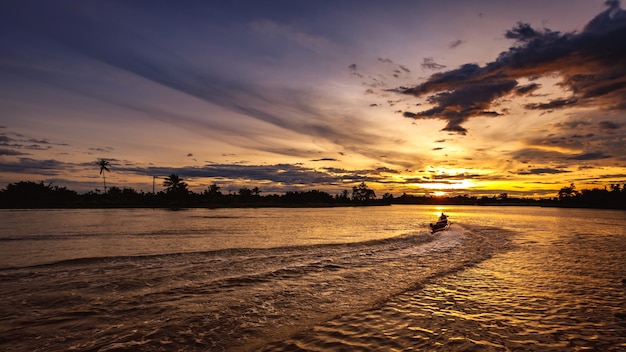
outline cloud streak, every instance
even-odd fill
[[[313,99],[325,99],[328,105],[333,97],[317,97],[309,91],[293,88],[269,86],[234,74],[233,68],[221,72],[218,67],[203,66],[192,60],[194,52],[173,52],[164,48],[154,37],[147,37],[131,26],[112,26],[97,19],[76,11],[69,11],[63,6],[43,4],[43,8],[35,12],[21,13],[19,25],[24,26],[87,57],[175,91],[223,108],[235,113],[268,123],[281,129],[327,141],[340,146],[350,148],[357,145],[368,144],[376,145],[379,136],[355,125],[327,122],[329,114]],[[128,97],[92,89],[74,88],[72,82],[64,82],[54,75],[47,77],[40,72],[25,74],[53,85],[59,85],[76,93],[139,112],[156,119],[169,120],[176,125],[185,126],[192,130],[201,128],[222,130],[234,135],[242,130],[241,126],[228,126],[220,121],[193,118],[181,112],[173,112],[153,106],[148,106]],[[273,36],[280,32],[282,38],[289,29],[269,21],[252,22],[249,29],[259,35]],[[293,33],[299,45],[308,45],[314,40],[317,44],[315,51],[332,45],[322,39],[299,33]],[[254,145],[256,149],[274,152],[286,149],[260,144]],[[346,121],[358,119],[358,115],[351,116],[344,113]],[[406,67],[400,66],[398,72],[409,72]],[[17,12],[31,9],[18,7]],[[366,156],[373,157],[378,152]]]

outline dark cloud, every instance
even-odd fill
[[[573,161],[591,161],[612,158],[612,155],[605,152],[599,151],[584,152],[577,154],[571,154],[554,151],[535,148],[524,148],[526,149],[519,150],[512,153],[513,158],[520,161],[525,162],[531,161],[539,163],[553,162],[557,161],[565,163],[570,163]],[[556,143],[549,143],[552,144],[567,144],[567,141],[560,141],[558,139]]]
[[[11,149],[8,149],[0,148],[0,155],[9,156],[15,156],[24,155],[28,155],[28,153],[26,153],[19,151]]]
[[[445,68],[447,66],[435,62],[434,59],[435,58],[429,57],[425,58],[424,58],[422,63],[421,66],[426,69],[433,70],[437,70]]]
[[[569,159],[574,160],[597,160],[610,158],[613,156],[603,153],[605,152],[588,152],[586,153],[579,154],[577,155],[569,158]]]
[[[22,147],[23,145],[19,143],[15,143],[18,141],[5,135],[0,135],[0,146],[13,147]]]
[[[561,169],[549,168],[534,168],[530,169],[517,171],[516,174],[521,175],[533,175],[552,174],[568,173],[572,171],[570,171]]]
[[[122,166],[115,169],[121,172],[128,172],[145,175],[162,176],[168,175],[173,173],[185,178],[213,178],[248,181],[250,182],[267,181],[288,185],[321,185],[330,184],[341,181],[342,179],[328,172],[293,164],[253,165],[229,164],[207,164],[207,165],[196,167],[189,166],[185,167],[144,167]]]
[[[570,138],[577,139],[582,139],[591,138],[595,136],[593,133],[588,133],[583,135],[575,134],[570,137]]]
[[[524,86],[519,86],[514,92],[518,95],[526,95],[531,94],[542,86],[536,83],[532,83]]]
[[[449,48],[453,49],[465,43],[465,41],[458,39],[460,40],[456,40],[450,43]]]
[[[561,122],[551,125],[556,128],[561,129],[576,129],[585,128],[592,125],[592,123],[588,121],[578,120],[569,120],[567,121]]]
[[[613,159],[617,162],[626,159],[623,152],[624,148],[624,136],[620,129],[624,124],[619,120],[625,117],[621,114],[612,114],[611,120],[594,121],[594,117],[607,118],[604,114],[586,116],[585,120],[573,119],[549,125],[546,130],[549,134],[523,140],[528,148],[513,153],[513,158],[517,160],[543,164],[556,161],[572,166],[573,165],[581,166],[597,160]],[[601,163],[606,164],[606,160]]]
[[[52,142],[47,139],[28,138],[21,134],[11,132],[7,133],[0,133],[0,146],[9,147],[13,149],[4,149],[0,155],[29,155],[30,153],[18,151],[21,150],[50,150],[57,146],[69,146],[65,143]],[[10,137],[9,135],[17,137],[17,138]]]
[[[577,106],[592,106],[599,109],[616,110],[626,110],[626,36],[626,12],[620,8],[618,1],[608,1],[609,8],[590,21],[581,33],[562,33],[546,29],[538,30],[523,22],[505,33],[505,37],[515,41],[515,46],[500,54],[496,60],[483,66],[472,64],[463,65],[457,69],[434,74],[423,83],[412,87],[402,87],[392,90],[398,93],[417,96],[429,95],[429,101],[436,106],[427,111],[406,113],[404,117],[417,118],[435,118],[447,121],[446,131],[461,133],[468,131],[461,125],[471,118],[484,115],[484,111],[490,111],[496,100],[510,94],[527,94],[537,89],[537,85],[518,86],[518,80],[523,78],[530,79],[557,74],[561,79],[559,85],[570,92],[570,97],[524,105],[528,109],[553,109]],[[425,60],[426,68],[436,68]]]
[[[385,173],[398,174],[400,173],[396,170],[390,168],[384,167],[380,167],[373,170],[378,174]]]
[[[621,128],[623,126],[620,124],[609,121],[600,121],[598,124],[601,129],[604,130],[616,130]]]
[[[417,113],[409,112],[404,113],[405,117],[417,119],[440,118],[448,121],[446,127],[442,130],[461,134],[465,134],[468,131],[461,125],[471,117],[480,116],[497,116],[501,114],[495,111],[488,110],[491,106],[491,101],[510,93],[517,85],[516,81],[497,78],[486,79],[480,84],[470,84],[448,91],[441,91],[429,97],[428,101],[436,106],[434,108]],[[467,71],[472,71],[475,66],[467,67]],[[407,89],[404,93],[408,93],[412,89]],[[443,76],[442,80],[447,80]],[[416,91],[415,95],[420,95]]]
[[[563,108],[572,105],[576,104],[579,100],[576,98],[564,98],[560,99],[556,99],[545,103],[540,103],[528,104],[524,105],[525,109],[538,110],[551,110]]]
[[[431,178],[433,180],[461,180],[476,179],[480,179],[484,178],[484,175],[474,174],[463,173],[457,174],[447,174],[443,173],[445,174],[440,174],[432,175]]]
[[[562,160],[568,157],[568,155],[560,152],[550,150],[546,150],[538,148],[534,148],[525,148],[515,151],[511,153],[513,159],[518,160],[522,162],[536,161],[543,162],[550,162],[556,160]]]
[[[93,148],[88,148],[89,154],[91,154],[91,152],[105,153],[109,153],[113,151],[115,149],[111,147],[91,147]]]
[[[46,144],[64,146],[68,146],[68,144],[62,143],[55,143],[50,141],[46,139],[39,139],[31,138],[26,140],[29,142],[30,142],[38,144]]]
[[[20,158],[16,161],[4,161],[0,165],[0,171],[2,172],[22,174],[30,174],[52,176],[65,174],[74,169],[74,166],[60,161],[51,159],[45,160],[38,160],[30,158]]]
[[[460,181],[448,180],[444,178],[439,179],[417,178],[409,178],[405,180],[405,182],[411,184],[438,184],[451,185],[455,185],[460,183]]]
[[[512,29],[505,32],[505,38],[509,39],[513,39],[521,42],[533,40],[538,39],[544,35],[537,31],[536,31],[528,24],[523,23],[519,22],[517,26]]]
[[[310,161],[316,162],[325,161],[339,161],[338,159],[332,158],[319,158],[321,159],[316,159]]]
[[[27,145],[23,146],[24,149],[33,150],[47,150],[52,149],[52,146],[49,145],[44,147],[37,144],[30,144],[32,145]]]

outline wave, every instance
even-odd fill
[[[475,265],[506,247],[508,242],[503,230],[495,229],[462,227],[456,224],[450,230],[433,235],[425,232],[409,234],[393,238],[352,243],[315,245],[258,249],[230,249],[200,252],[137,256],[125,256],[73,259],[43,265],[0,270],[1,296],[10,298],[0,304],[0,310],[7,312],[3,324],[11,325],[12,336],[0,342],[22,350],[51,349],[106,350],[113,347],[110,341],[118,341],[117,350],[140,350],[181,349],[196,345],[198,350],[254,349],[285,338],[338,315],[370,309],[401,293],[418,288],[435,278]],[[53,334],[69,322],[73,325],[61,342]],[[37,334],[38,339],[28,338],[27,334]]]
[[[325,252],[331,252],[343,249],[348,250],[349,248],[380,251],[385,251],[385,246],[407,246],[429,241],[435,238],[425,233],[414,233],[388,238],[346,243],[332,244],[299,245],[269,248],[232,248],[203,251],[189,251],[173,253],[136,255],[104,256],[74,258],[22,266],[21,268],[50,266],[59,265],[63,266],[72,265],[84,265],[101,264],[109,262],[135,261],[138,266],[141,262],[157,261],[186,260],[201,260],[200,258],[251,256],[263,256],[269,253],[288,255],[295,252],[303,252],[312,253],[316,251]],[[65,235],[36,235],[0,238],[0,242],[5,241],[62,241],[70,239],[94,237],[102,237],[102,234],[69,234]],[[146,236],[151,237],[176,234],[169,231],[159,231],[155,232],[129,235],[129,234],[110,235],[106,237],[126,237],[130,236],[139,237]],[[0,268],[2,270],[11,268]],[[201,233],[206,234],[206,230]]]
[[[99,238],[107,240],[117,240],[125,238],[149,238],[175,236],[205,236],[214,233],[223,233],[226,231],[219,229],[205,229],[187,229],[181,230],[173,229],[157,230],[130,232],[132,231],[114,233],[88,232],[64,233],[37,233],[14,235],[10,235],[0,236],[0,243],[5,242],[34,241],[49,241],[60,242],[79,239],[95,239]]]

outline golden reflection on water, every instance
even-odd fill
[[[511,214],[514,209],[503,209],[499,213],[479,214],[474,209],[450,209],[451,216],[481,224],[499,223],[500,227],[516,229],[518,235],[513,238],[515,249],[497,255],[473,268],[440,278],[420,289],[396,296],[379,309],[347,316],[326,323],[306,336],[307,343],[301,346],[298,339],[291,344],[314,350],[316,346],[338,351],[357,347],[364,337],[376,342],[363,350],[509,351],[513,350],[526,351],[616,351],[626,349],[626,299],[626,268],[623,261],[623,254],[626,250],[626,225],[621,212],[597,212],[585,210],[574,210],[568,213],[557,209],[536,209],[534,214]],[[498,233],[498,228],[480,228],[481,233],[487,237]],[[599,231],[598,224],[605,226]]]
[[[80,258],[159,254],[218,250],[230,248],[266,248],[301,245],[358,242],[393,237],[423,229],[434,217],[428,209],[409,207],[351,207],[341,208],[279,209],[275,208],[253,209],[188,209],[174,212],[160,209],[90,209],[68,210],[0,210],[0,215],[9,220],[0,223],[0,267],[39,264],[69,259]]]
[[[85,260],[46,266],[3,270],[3,312],[8,312],[5,327],[15,332],[14,342],[41,347],[44,340],[51,347],[66,346],[84,350],[105,346],[119,338],[126,339],[128,350],[145,343],[147,348],[196,346],[200,350],[246,343],[247,338],[269,344],[267,350],[384,351],[425,350],[457,351],[510,350],[554,351],[561,350],[618,350],[626,347],[626,290],[623,254],[626,250],[626,223],[623,212],[509,207],[421,207],[407,206],[351,209],[303,209],[197,210],[165,213],[142,210],[102,214],[97,211],[53,213],[46,233],[30,222],[6,232],[7,224],[1,224],[4,247],[0,251],[8,256],[20,243],[34,253],[62,258],[79,253],[99,257],[110,250],[114,258]],[[444,211],[456,225],[444,233],[429,236],[426,225]],[[70,338],[55,336],[55,328],[68,322],[73,329],[64,331]],[[289,333],[293,337],[272,345],[272,338]],[[134,258],[143,252],[160,253],[170,254]],[[513,243],[506,253],[494,249],[507,247],[506,240]],[[74,215],[61,221],[59,214]],[[235,247],[239,249],[220,251],[214,249]],[[117,222],[111,222],[111,214],[117,214]],[[320,246],[334,241],[342,244]],[[203,253],[182,254],[189,250]]]

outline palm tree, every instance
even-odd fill
[[[175,174],[172,174],[167,177],[164,180],[163,184],[166,188],[166,192],[168,193],[173,192],[181,192],[185,193],[187,190],[187,185],[183,180],[182,178]]]
[[[108,167],[109,167],[110,163],[105,159],[99,159],[97,163],[100,167],[100,174],[102,175],[103,179],[104,193],[108,192],[107,191],[105,175],[105,171],[109,172],[110,171]]]

